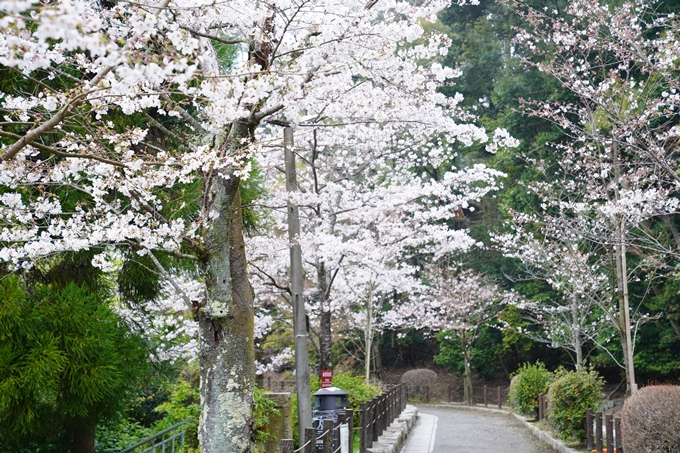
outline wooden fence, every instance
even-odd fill
[[[586,414],[587,448],[590,451],[594,450],[598,453],[603,453],[603,451],[608,451],[608,453],[618,452],[622,452],[623,438],[621,431],[621,418],[618,417],[614,418],[611,414],[605,415],[603,420],[603,413],[599,410],[593,415],[592,409],[587,409]],[[607,448],[604,448],[603,441],[606,442]],[[613,450],[608,447],[614,446]]]
[[[463,404],[472,405],[496,406],[500,408],[507,403],[507,397],[508,391],[507,387],[498,386],[494,387],[484,385],[476,387],[470,386],[466,394],[462,385],[449,385],[427,386],[409,386],[408,393],[410,396],[426,403],[447,401],[448,403],[459,402]]]
[[[316,453],[317,444],[321,439],[322,453],[353,453],[353,447],[354,431],[359,430],[359,453],[365,453],[388,427],[401,413],[405,409],[408,397],[408,390],[406,385],[401,384],[392,387],[380,395],[365,403],[361,404],[358,413],[358,426],[355,426],[355,411],[347,410],[339,414],[337,425],[330,419],[323,420],[323,432],[318,438],[316,428],[306,428],[304,442],[298,449],[294,449],[293,439],[284,439],[280,441],[281,453]],[[347,429],[347,439],[346,450],[342,449],[340,430]]]
[[[587,451],[594,451],[597,453],[610,453],[623,452],[623,438],[621,428],[621,418],[610,415],[605,415],[600,411],[593,413],[592,409],[586,409],[586,433]],[[538,421],[547,419],[547,399],[545,394],[539,396]],[[610,451],[609,446],[615,447]]]

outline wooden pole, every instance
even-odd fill
[[[360,449],[359,453],[366,453],[367,445],[367,437],[368,423],[367,419],[368,405],[367,403],[360,403],[360,412],[359,417],[360,421],[360,425],[359,427],[360,431],[359,435],[360,439]]]
[[[304,450],[304,453],[316,453],[316,429],[312,427],[305,429],[305,433],[304,444],[308,444],[307,445]]]
[[[372,416],[373,430],[372,442],[377,442],[380,435],[379,431],[380,429],[380,397],[376,397],[374,400]]]
[[[312,427],[311,393],[310,384],[306,315],[303,296],[303,278],[301,252],[299,241],[300,232],[299,211],[297,204],[288,202],[288,232],[290,255],[290,278],[294,323],[294,337],[296,372],[296,389],[298,406],[299,438],[304,440],[305,428]],[[286,178],[286,189],[288,193],[298,192],[295,157],[293,150],[293,131],[292,127],[285,127],[284,132],[284,147]]]
[[[602,412],[598,411],[595,415],[595,431],[596,429],[595,436],[595,449],[597,453],[603,453],[602,425]]]
[[[353,435],[354,427],[353,414],[354,414],[352,409],[349,409],[345,411],[346,421],[348,428],[349,453],[353,453],[353,443],[354,433]]]
[[[333,449],[334,439],[334,429],[333,431],[334,426],[333,421],[329,419],[323,419],[323,448],[322,453],[333,453],[334,447]]]
[[[293,453],[294,449],[294,446],[293,439],[283,439],[280,441],[280,445],[281,453]]]
[[[488,407],[487,392],[487,385],[484,385],[483,390],[483,396],[484,406],[487,407]]]
[[[605,422],[606,428],[606,445],[608,453],[613,453],[614,446],[613,427],[613,416],[610,414],[605,417],[606,424]]]
[[[593,418],[592,409],[588,408],[586,411],[586,422],[587,444],[587,450],[591,452],[594,448],[593,437]]]
[[[377,399],[375,398],[370,401],[369,414],[368,420],[369,426],[367,435],[368,441],[368,445],[367,443],[368,449],[372,447],[374,441],[377,441],[377,437],[375,437],[376,425],[377,425],[376,421],[377,413]]]
[[[501,389],[499,385],[497,388],[497,392],[498,408],[501,409],[502,409],[501,391]]]

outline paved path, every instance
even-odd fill
[[[537,439],[511,415],[482,411],[426,406],[418,406],[418,419],[401,453],[554,453],[551,448]]]

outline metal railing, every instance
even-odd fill
[[[120,453],[156,453],[160,451],[162,453],[175,453],[177,449],[184,445],[185,441],[186,428],[179,430],[189,422],[189,418],[172,426],[154,435],[141,440],[135,444],[121,451]],[[141,450],[137,449],[144,448]]]

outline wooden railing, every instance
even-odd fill
[[[280,444],[282,453],[316,453],[317,442],[322,438],[322,453],[353,453],[353,447],[354,431],[359,430],[359,453],[365,453],[388,427],[401,413],[405,409],[408,397],[408,391],[406,385],[401,384],[392,387],[380,395],[365,403],[361,403],[358,413],[358,427],[354,424],[355,410],[346,410],[339,413],[337,425],[330,419],[323,420],[323,433],[317,437],[317,431],[313,428],[306,428],[304,442],[298,449],[294,449],[293,439],[283,439]],[[338,435],[346,429],[347,436]],[[343,450],[343,437],[346,441],[345,446],[347,450]]]
[[[462,385],[449,385],[425,386],[409,386],[409,396],[425,403],[446,401],[447,403],[458,402],[469,405],[483,405],[487,407],[490,405],[496,406],[501,410],[503,405],[507,403],[508,388],[499,386],[495,387],[490,387],[486,385],[475,387],[470,386],[466,393]]]

